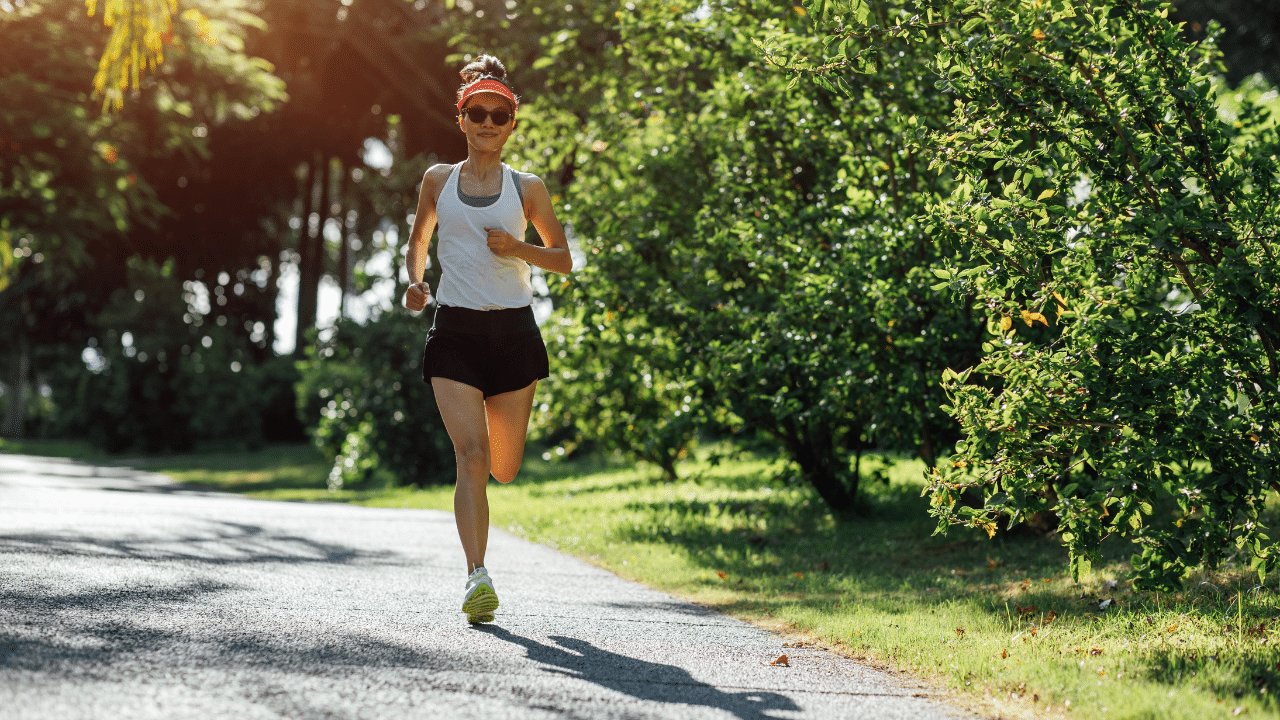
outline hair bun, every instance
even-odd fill
[[[470,84],[483,77],[487,76],[492,77],[506,83],[506,69],[502,62],[496,57],[486,54],[482,54],[466,65],[459,73],[466,84]]]

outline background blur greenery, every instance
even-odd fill
[[[534,422],[550,461],[591,450],[616,450],[657,465],[669,481],[699,442],[778,457],[775,479],[811,486],[836,514],[872,513],[859,482],[886,470],[861,466],[868,451],[948,467],[957,442],[979,431],[956,420],[942,380],[998,356],[989,343],[1009,330],[993,317],[993,289],[937,280],[991,263],[983,249],[937,230],[938,209],[970,188],[1002,178],[989,149],[968,164],[942,160],[943,138],[1008,129],[1017,117],[981,114],[942,60],[989,27],[950,21],[978,7],[907,3],[633,0],[580,3],[484,0],[185,0],[163,34],[164,61],[123,86],[121,110],[104,113],[92,83],[112,31],[75,0],[2,0],[0,9],[0,125],[0,394],[7,436],[84,437],[111,453],[255,448],[269,441],[311,439],[326,452],[331,489],[369,481],[427,485],[451,480],[452,452],[416,365],[428,319],[397,310],[405,276],[400,262],[422,171],[434,161],[460,161],[466,152],[450,110],[458,66],[482,50],[500,55],[525,99],[506,162],[546,178],[578,256],[574,274],[536,280],[554,376],[540,389]],[[1250,1],[1188,2],[1176,4],[1173,19],[1188,24],[1160,41],[1184,49],[1210,35],[1217,19],[1223,65],[1200,67],[1180,55],[1172,72],[1212,72],[1220,127],[1270,128],[1262,109],[1277,107],[1275,16],[1253,11]],[[1001,493],[957,476],[947,489],[968,521],[994,523]],[[1053,532],[1060,517],[1102,517],[1106,504],[1056,507],[1047,496],[1026,506],[1024,530]],[[939,16],[918,32],[886,33],[929,5]],[[972,391],[997,393],[1013,380],[990,372]],[[777,67],[800,59],[824,69],[800,78]],[[1064,336],[1042,321],[1034,341],[1051,346]],[[1119,481],[1103,466],[1098,488]]]

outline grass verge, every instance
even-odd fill
[[[864,481],[868,518],[838,524],[810,489],[772,482],[777,467],[763,459],[687,464],[682,482],[662,484],[652,469],[597,459],[550,465],[532,454],[518,482],[489,489],[492,522],[518,535],[580,557],[622,576],[769,627],[787,631],[851,656],[924,677],[950,687],[990,714],[1033,717],[1135,718],[1277,717],[1280,659],[1269,635],[1280,630],[1280,605],[1275,578],[1261,586],[1235,561],[1190,579],[1185,592],[1169,595],[1135,593],[1123,581],[1128,548],[1117,543],[1081,584],[1070,581],[1061,545],[1050,538],[983,536],[959,530],[937,538],[920,494],[921,465],[906,461],[889,467],[887,484]],[[359,489],[328,493],[324,488],[327,467],[311,448],[275,448],[256,454],[159,458],[146,461],[145,467],[191,482],[276,500],[334,500],[374,506],[452,509],[452,487]]]

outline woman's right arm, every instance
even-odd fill
[[[436,165],[426,171],[421,184],[414,223],[410,234],[406,256],[406,263],[411,284],[406,291],[404,301],[405,307],[414,312],[424,310],[431,290],[423,280],[429,249],[430,240],[434,232],[437,220],[436,209],[436,199],[443,183],[447,179],[450,168],[445,165]]]

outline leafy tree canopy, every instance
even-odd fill
[[[972,253],[973,260],[937,270],[939,284],[988,314],[988,337],[981,362],[944,373],[948,407],[966,434],[949,463],[930,472],[930,490],[941,530],[956,521],[995,533],[997,521],[1015,524],[1042,510],[1055,513],[1078,574],[1107,536],[1129,537],[1139,550],[1132,560],[1142,586],[1174,587],[1190,565],[1218,562],[1238,548],[1250,554],[1260,575],[1274,564],[1275,548],[1259,519],[1269,487],[1277,487],[1276,430],[1280,288],[1276,248],[1279,138],[1264,109],[1244,96],[1229,123],[1219,116],[1211,88],[1217,55],[1211,42],[1188,46],[1167,18],[1167,5],[1114,0],[1080,3],[991,1],[954,6],[928,3],[877,27],[831,25],[824,31],[838,42],[853,40],[841,66],[863,68],[885,37],[940,38],[932,66],[956,109],[945,127],[917,130],[913,146],[956,175],[955,193],[932,202],[920,217],[930,235]],[[965,489],[982,490],[982,508],[957,502]],[[811,63],[808,73],[830,72]]]

